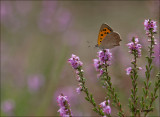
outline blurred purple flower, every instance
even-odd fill
[[[47,34],[50,34],[54,32],[61,32],[65,30],[69,25],[69,23],[71,19],[71,14],[68,10],[58,7],[57,6],[57,2],[55,1],[43,1],[42,4],[43,8],[42,6],[42,11],[40,12],[40,16],[38,18],[38,26],[41,31]]]
[[[132,55],[135,51],[138,58],[139,57],[141,56],[141,44],[138,44],[139,41],[138,38],[136,38],[132,40],[133,41],[127,44],[127,45],[130,50],[129,51]]]
[[[35,75],[28,78],[28,88],[30,92],[35,92],[39,90],[44,84],[44,77],[39,75]]]
[[[138,67],[139,70],[142,70],[142,67]]]
[[[126,70],[126,74],[129,75],[130,75],[132,68],[130,67],[129,66]]]
[[[11,116],[12,114],[13,116],[13,111],[15,107],[15,104],[13,100],[6,100],[2,102],[1,105],[1,110],[6,114]]]
[[[63,94],[62,94],[58,96],[57,99],[58,104],[60,108],[58,111],[60,114],[60,116],[65,117],[67,116],[68,117],[71,115],[71,109],[69,108],[70,106],[67,96],[63,96]]]
[[[15,32],[19,30],[19,29],[25,25],[25,23],[23,23],[23,22],[15,12],[12,11],[14,11],[13,4],[11,4],[11,1],[2,1],[1,6],[1,23],[9,30],[13,32]]]
[[[154,33],[155,32],[157,31],[156,28],[157,28],[156,21],[148,19],[149,20],[145,20],[144,22],[144,26],[145,28],[144,29],[146,30],[146,34],[147,34],[150,32],[148,31],[152,29]]]
[[[55,12],[57,5],[57,1],[42,1],[42,7],[43,9],[42,10],[46,13],[44,14],[50,15],[54,13],[55,13]]]
[[[101,103],[100,104],[101,109],[102,108],[104,113],[107,114],[111,114],[111,107],[108,105],[106,105],[106,101],[105,101]],[[110,102],[109,100],[108,102]]]
[[[73,54],[72,53],[72,57],[69,59],[68,60],[68,61],[74,69],[77,69],[82,66],[83,63],[80,61],[79,57]]]
[[[0,16],[2,22],[5,20],[9,17],[9,14],[10,16],[12,12],[12,8],[11,5],[9,1],[1,1],[1,7],[0,14],[1,18]]]
[[[28,16],[28,14],[32,9],[32,1],[15,1],[16,9],[19,14],[23,16]]]
[[[56,29],[55,24],[56,24],[54,20],[55,16],[56,9],[57,5],[57,2],[55,1],[43,1],[42,4],[42,9],[38,18],[38,26],[40,30],[44,33],[49,34],[53,33]]]
[[[71,19],[71,14],[68,10],[63,8],[59,8],[56,14],[56,20],[57,24],[58,24],[56,29],[61,32],[62,31],[66,30],[70,23]]]

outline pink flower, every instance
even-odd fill
[[[135,51],[138,57],[142,56],[141,55],[141,44],[138,44],[139,41],[138,38],[136,38],[132,40],[133,41],[127,44],[127,45],[130,50],[129,51],[132,55]]]
[[[82,90],[82,86],[81,86],[77,88],[76,87],[76,91],[79,95],[80,94]]]
[[[111,114],[111,107],[108,105],[107,104],[106,106],[106,101],[102,101],[104,102],[100,103],[100,107],[102,108],[104,113],[107,114]],[[108,99],[108,103],[109,105],[110,101]]]
[[[132,68],[130,67],[129,66],[126,70],[126,74],[129,75],[130,75]]]
[[[58,96],[57,99],[58,104],[60,108],[58,111],[60,114],[60,116],[65,117],[69,117],[69,113],[71,113],[71,109],[69,109],[69,107],[70,105],[68,101],[67,96],[63,96],[63,94],[62,94]]]
[[[8,115],[12,115],[13,113],[14,107],[15,109],[15,104],[13,100],[6,100],[2,102],[1,106],[1,110]]]
[[[154,32],[158,31],[155,29],[157,28],[156,21],[148,19],[149,20],[145,20],[144,23],[144,28],[145,26],[144,30],[145,28],[147,35],[148,33],[152,28],[153,32]]]
[[[103,107],[103,111],[107,114],[111,114],[111,110],[110,106],[106,106],[104,109]]]
[[[97,59],[92,60],[94,61],[94,67],[95,67],[97,71],[99,71],[100,65],[100,61]]]
[[[102,50],[98,52],[99,61],[102,63],[104,63],[110,61],[111,61],[112,55],[112,53],[110,53],[109,49],[104,49],[106,50]]]
[[[44,84],[44,77],[40,75],[35,75],[28,78],[28,88],[30,92],[35,92],[39,90]]]
[[[77,68],[82,66],[83,63],[80,61],[79,57],[73,54],[72,53],[72,57],[69,59],[68,60],[68,61],[74,69],[78,69]]]
[[[104,101],[99,104],[101,108],[105,108],[106,106],[106,101]]]

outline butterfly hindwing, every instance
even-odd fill
[[[121,41],[120,36],[117,32],[111,32],[110,34],[106,36],[100,45],[99,48],[103,49],[107,48],[108,49],[112,48],[116,46],[117,46],[121,45],[118,43]]]
[[[106,36],[107,35],[112,32],[113,32],[112,28],[111,28],[106,24],[102,24],[99,32],[98,39],[98,46],[99,46]]]

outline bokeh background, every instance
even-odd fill
[[[148,0],[144,1],[87,1],[55,1],[44,0],[40,1],[1,1],[1,58],[1,116],[58,116],[58,106],[56,100],[57,96],[62,93],[68,97],[70,102],[73,115],[78,116],[97,116],[97,114],[91,110],[92,106],[84,98],[85,94],[83,93],[79,95],[76,92],[76,87],[78,87],[78,83],[76,80],[76,75],[71,67],[67,62],[72,53],[78,55],[83,63],[83,67],[85,74],[87,87],[91,93],[93,93],[97,105],[105,99],[106,91],[101,85],[97,77],[97,73],[93,65],[93,59],[97,57],[98,48],[93,47],[96,46],[99,29],[102,23],[106,23],[112,27],[114,31],[119,32],[123,41],[121,42],[121,46],[111,49],[113,55],[112,64],[109,70],[113,84],[120,97],[121,102],[126,114],[130,114],[128,107],[128,98],[130,97],[131,79],[126,74],[125,69],[131,65],[130,62],[132,57],[129,53],[126,45],[131,39],[134,36],[138,37],[142,46],[142,57],[138,61],[139,66],[143,68],[139,73],[138,84],[139,89],[138,92],[139,97],[142,93],[143,81],[145,77],[144,73],[146,64],[145,57],[147,54],[148,39],[145,33],[143,24],[144,20],[150,18],[157,21],[158,29],[159,27],[159,1]],[[159,49],[158,44],[159,36],[158,38],[159,32],[155,37],[158,43],[155,47],[155,55],[156,57],[153,63],[155,65],[152,74],[152,83],[155,79],[155,76],[158,70],[159,63],[158,61]],[[157,99],[154,104],[155,108],[153,113],[149,114],[151,115],[158,116],[159,102]],[[117,111],[112,105],[112,115],[115,116]]]

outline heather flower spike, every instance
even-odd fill
[[[156,39],[155,41],[154,34],[156,33],[157,29],[156,21],[149,19],[144,21],[144,25],[146,33],[149,39],[150,46],[148,46],[148,53],[149,53],[147,57],[146,56],[147,62],[148,62],[146,66],[146,70],[145,74],[146,76],[146,80],[144,82],[144,86],[143,90],[144,96],[142,96],[141,102],[142,112],[145,112],[144,115],[146,117],[149,112],[153,110],[153,109],[152,105],[154,101],[158,96],[156,96],[156,93],[158,89],[160,86],[160,74],[159,76],[160,72],[158,75],[158,81],[155,82],[155,84],[154,91],[150,91],[151,82],[149,82],[149,81],[151,77],[151,71],[153,67],[152,63],[154,56],[153,57],[154,50],[153,52],[154,48],[155,43],[156,45]],[[150,101],[146,98],[148,97],[151,97]],[[145,102],[149,102],[149,104],[147,103]]]
[[[98,74],[98,78],[102,81],[103,87],[106,87],[108,91],[107,96],[113,99],[114,99],[114,105],[117,105],[117,107],[119,111],[118,115],[120,116],[124,116],[124,111],[123,113],[122,107],[119,101],[117,94],[112,86],[111,79],[108,72],[108,68],[111,64],[112,54],[109,49],[103,49],[105,50],[101,50],[97,53],[98,55],[98,59],[94,59],[94,65],[96,69],[96,71],[97,71],[101,72]],[[103,101],[100,105],[101,107],[105,105],[105,108],[103,108],[103,112],[106,114],[110,114],[111,113],[111,109],[110,106],[106,106],[106,100],[104,103]],[[108,102],[109,103],[110,103],[109,99]]]
[[[138,38],[134,38],[133,37],[132,42],[128,43],[127,45],[130,50],[129,49],[129,53],[134,54],[138,57],[142,56],[141,55],[141,44],[137,43],[139,42]]]
[[[130,75],[132,68],[130,67],[129,66],[126,70],[126,74],[129,75]]]
[[[105,103],[107,102],[105,101],[101,103],[100,104],[101,109],[102,108],[104,113],[108,115],[112,114],[111,113],[111,107]]]
[[[99,114],[99,115],[104,116],[104,114],[101,108],[99,106],[98,108],[94,100],[93,95],[89,93],[88,89],[85,85],[85,79],[83,74],[84,72],[82,68],[82,63],[79,58],[79,57],[73,54],[72,54],[71,58],[68,60],[71,65],[74,70],[75,68],[75,72],[77,75],[77,81],[79,82],[79,86],[80,87],[76,88],[76,92],[79,94],[82,92],[84,92],[86,95],[85,99],[92,104],[94,108],[93,107],[93,111],[94,111]],[[98,67],[97,68],[98,70]]]
[[[60,116],[65,117],[72,117],[71,109],[70,108],[70,104],[69,104],[67,96],[65,96],[62,94],[58,96],[57,99],[58,104],[60,108],[58,111],[60,114]]]
[[[82,66],[83,63],[80,61],[79,57],[73,54],[72,55],[72,56],[68,61],[74,69],[77,69]]]
[[[144,30],[146,30],[146,34],[148,35],[151,30],[154,34],[157,30],[157,28],[156,21],[149,19],[148,19],[144,21]]]

